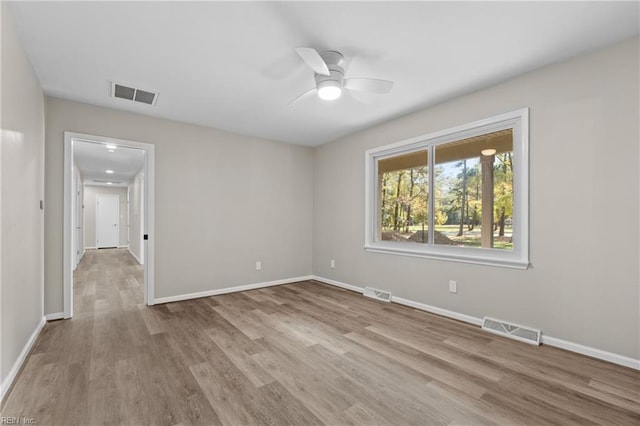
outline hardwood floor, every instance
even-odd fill
[[[47,323],[2,409],[2,416],[32,417],[37,425],[167,425],[171,424],[236,425],[269,424],[281,425],[456,424],[573,424],[640,425],[640,372],[546,346],[534,347],[485,333],[478,328],[402,306],[373,301],[354,293],[311,281],[150,307],[142,305],[142,270],[124,249],[88,251],[75,275],[75,318]]]

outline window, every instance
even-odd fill
[[[366,228],[365,249],[370,251],[526,269],[529,263],[528,256],[528,109],[510,113],[429,135],[366,151],[367,182],[366,189]]]

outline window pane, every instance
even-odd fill
[[[428,243],[428,156],[427,149],[378,160],[378,213],[377,240]]]
[[[512,128],[436,146],[435,151],[435,244],[489,248],[513,250],[512,220],[513,210],[513,136]]]
[[[528,109],[524,108],[451,128],[367,150],[366,163],[365,250],[376,253],[384,253],[520,269],[527,269],[529,265],[528,225],[529,221],[528,170]]]

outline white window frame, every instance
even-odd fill
[[[426,258],[520,269],[527,269],[529,265],[529,162],[528,158],[529,144],[529,108],[518,110],[440,131],[368,150],[365,155],[365,250],[370,252]],[[434,184],[435,146],[505,129],[513,129],[514,194],[513,231],[513,250],[486,248],[449,246],[433,244],[433,214],[430,214],[429,243],[382,241],[376,241],[378,213],[378,161],[383,159],[426,148],[428,152],[429,170],[429,193],[433,194]],[[432,213],[434,209],[433,197],[430,197],[429,209]]]

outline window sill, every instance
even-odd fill
[[[528,269],[530,261],[517,258],[515,253],[498,250],[455,247],[438,247],[430,246],[426,247],[422,244],[402,243],[397,244],[385,242],[378,242],[374,243],[365,244],[364,249],[369,252],[431,259],[456,262],[524,270]],[[477,253],[480,249],[484,253]]]

